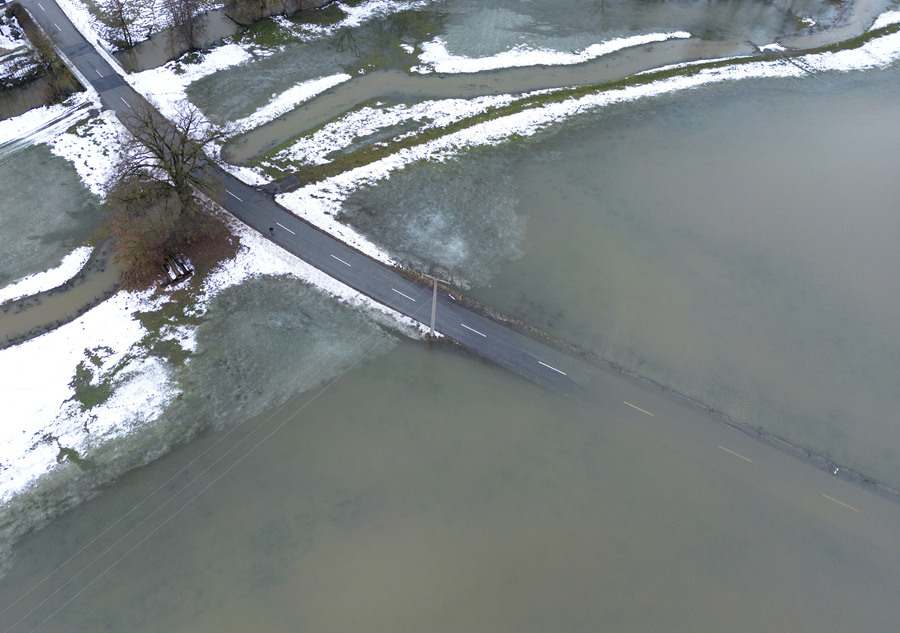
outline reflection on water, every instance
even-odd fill
[[[52,614],[41,631],[245,631],[249,629],[320,631],[406,631],[757,630],[850,630],[863,621],[874,630],[890,628],[898,618],[896,530],[900,509],[893,504],[867,504],[830,490],[865,509],[857,514],[822,497],[816,486],[836,481],[777,452],[775,461],[761,455],[756,469],[714,447],[728,431],[711,422],[637,421],[614,404],[586,409],[466,355],[407,342],[377,360],[357,367],[318,395],[291,399],[286,407],[247,424],[257,430],[250,441],[211,435],[124,479],[115,488],[22,543],[15,569],[0,585],[0,609],[163,483],[163,490],[5,615],[11,623],[36,606],[19,628],[26,631]],[[93,567],[42,605],[40,600],[109,548]],[[198,476],[171,504],[154,513],[159,504]],[[697,452],[700,440],[712,441],[711,453]]]
[[[25,148],[5,157],[0,169],[0,248],[0,286],[8,284],[25,276],[57,266],[64,256],[90,236],[103,218],[98,201],[83,184],[70,162],[53,155],[45,144]]]

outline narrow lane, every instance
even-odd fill
[[[222,184],[227,194],[221,202],[222,206],[240,220],[291,253],[341,282],[404,315],[426,325],[430,324],[432,291],[353,249],[309,224],[275,203],[273,199],[212,164],[210,174]],[[435,327],[438,332],[457,341],[479,355],[547,387],[571,394],[583,391],[562,369],[569,361],[566,356],[549,347],[469,310],[439,294]],[[133,108],[151,106],[145,99],[130,87],[104,57],[85,39],[54,1],[23,0],[22,4],[28,8],[34,18],[53,38],[69,62],[75,66],[82,80],[90,84],[99,94],[104,107],[112,109],[127,127]]]

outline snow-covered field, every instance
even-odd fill
[[[0,501],[6,501],[56,466],[60,445],[88,453],[96,439],[142,431],[178,393],[163,363],[139,349],[147,333],[133,312],[154,309],[171,298],[165,293],[119,293],[68,325],[0,353],[0,381],[5,394],[4,421],[0,428]],[[391,255],[334,219],[347,195],[360,187],[378,181],[418,160],[446,160],[474,146],[502,143],[512,135],[528,136],[577,114],[619,102],[637,100],[717,82],[750,78],[803,76],[804,72],[792,64],[771,61],[729,66],[538,107],[479,124],[402,151],[365,166],[281,196],[278,200],[297,214],[375,257],[389,261]],[[63,106],[39,109],[0,124],[0,154],[19,143],[45,142],[71,162],[91,189],[100,194],[122,128],[108,112],[81,127],[80,136],[65,131],[97,102],[90,92]],[[235,223],[241,246],[239,255],[207,278],[197,305],[202,312],[216,294],[255,275],[287,274],[316,286],[344,301],[386,313],[404,328],[414,324],[366,299],[274,246],[270,241]],[[325,154],[377,129],[406,120],[429,121],[433,127],[511,100],[510,95],[478,101],[445,100],[383,110],[362,110],[342,118],[288,150],[304,160],[322,160]],[[184,89],[203,75],[250,60],[247,49],[230,43],[207,53],[199,63],[182,65],[180,75],[173,64],[129,77],[131,84],[167,113],[188,101]],[[451,55],[439,39],[422,45],[418,71],[455,72],[514,65],[572,63],[635,43],[602,43],[577,53],[517,50],[476,61]],[[882,66],[900,60],[900,34],[875,39],[859,49],[803,57],[803,64],[817,73],[859,70]],[[86,350],[103,350],[92,358],[96,376],[116,366],[114,395],[103,404],[82,412],[70,384],[80,363],[86,360]],[[274,96],[266,106],[234,126],[244,131],[274,118],[350,76],[339,74],[307,82]],[[86,256],[81,249],[65,259],[59,267],[0,290],[0,299],[55,286]],[[340,26],[305,28],[311,38],[411,4],[384,0],[373,0],[356,7],[339,5],[349,15]],[[96,41],[106,36],[77,0],[63,0]],[[191,330],[175,329],[167,334],[188,350],[194,345]],[[875,27],[900,22],[900,11],[881,15]],[[686,37],[684,32],[644,36],[650,41]],[[261,175],[244,169],[236,172],[248,181],[258,182]]]

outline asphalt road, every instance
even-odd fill
[[[217,167],[213,167],[215,177],[223,183],[225,191],[222,204],[229,212],[285,249],[329,275],[379,302],[426,325],[431,323],[432,289],[414,282],[317,229],[276,204],[272,198]],[[476,313],[458,304],[446,293],[438,293],[435,326],[436,331],[457,341],[479,355],[549,388],[570,394],[581,392],[579,385],[569,377],[567,367],[573,361],[569,357],[498,322]],[[106,59],[79,32],[53,0],[23,0],[23,4],[46,31],[53,37],[62,53],[81,75],[80,79],[90,83],[99,94],[104,107],[114,111],[126,126],[134,108],[149,104],[123,80]]]

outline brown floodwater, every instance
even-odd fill
[[[589,403],[569,401],[465,354],[406,341],[385,356],[362,363],[325,388],[289,400],[285,406],[249,421],[232,435],[213,434],[121,479],[115,486],[20,543],[14,568],[0,583],[0,608],[9,631],[245,631],[249,629],[361,631],[788,630],[890,630],[900,615],[895,589],[900,581],[900,508],[807,465],[623,379],[625,398],[661,415],[652,418],[613,399]]]

